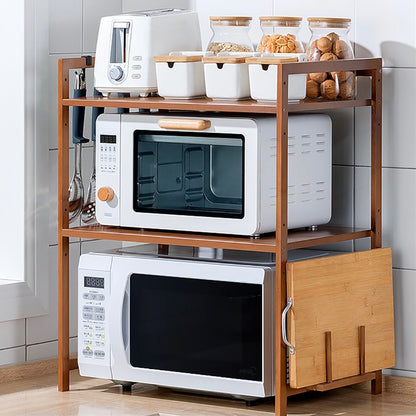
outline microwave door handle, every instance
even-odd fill
[[[123,346],[125,351],[127,350],[129,346],[129,341],[128,343],[129,337],[129,324],[130,320],[129,311],[129,295],[126,291],[123,298],[122,313],[122,319],[121,324],[122,334]]]
[[[295,349],[293,345],[288,341],[287,334],[287,314],[289,310],[292,306],[293,305],[293,301],[291,297],[288,298],[288,303],[283,312],[282,313],[282,337],[283,341],[289,348],[289,352],[291,355],[295,354]]]
[[[211,120],[195,119],[180,119],[168,118],[166,119],[162,118],[158,120],[158,126],[163,129],[184,130],[200,130],[198,131],[209,129],[211,126]]]

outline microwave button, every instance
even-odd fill
[[[105,319],[105,315],[103,314],[95,314],[94,317],[95,320],[98,321],[104,321]]]
[[[142,68],[141,65],[133,65],[132,68],[134,70],[140,70]]]
[[[96,350],[95,352],[94,350],[94,356],[97,357],[101,358],[105,357],[105,352],[100,350]]]
[[[93,355],[93,351],[88,348],[90,347],[85,348],[87,349],[83,349],[83,355],[87,356],[91,356]]]
[[[86,313],[84,312],[82,316],[84,317],[82,318],[88,320],[93,319],[93,314],[91,313]]]
[[[132,74],[132,79],[140,79],[141,78],[141,74]]]
[[[142,60],[142,56],[133,56],[133,60],[136,61],[141,61]]]
[[[105,295],[101,294],[98,294],[97,296],[97,300],[100,301],[104,301],[105,299]]]
[[[94,310],[94,312],[100,314],[104,314],[105,310],[104,307],[95,307]]]
[[[89,294],[88,293],[84,293],[83,295],[83,299],[88,300],[89,298]]]
[[[93,307],[91,306],[83,306],[83,312],[93,312]]]

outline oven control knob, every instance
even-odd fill
[[[114,66],[116,67],[112,67],[109,72],[109,76],[113,81],[117,81],[121,80],[124,74],[123,69],[119,66]]]
[[[97,194],[99,200],[104,202],[107,201],[107,202],[111,201],[114,197],[114,190],[110,187],[102,187],[98,189]]]

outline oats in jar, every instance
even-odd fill
[[[208,45],[207,51],[213,52],[216,55],[221,52],[250,52],[251,50],[249,47],[235,43],[231,42],[213,42]]]

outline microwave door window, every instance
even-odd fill
[[[168,132],[136,131],[134,137],[134,153],[135,157],[134,176],[134,211],[139,212],[151,212],[218,217],[243,218],[244,214],[243,193],[244,181],[244,138],[240,135],[229,135],[208,133],[199,135],[195,133],[183,132]]]
[[[130,363],[134,367],[258,381],[262,381],[262,285],[183,278],[133,274],[130,279]]]

